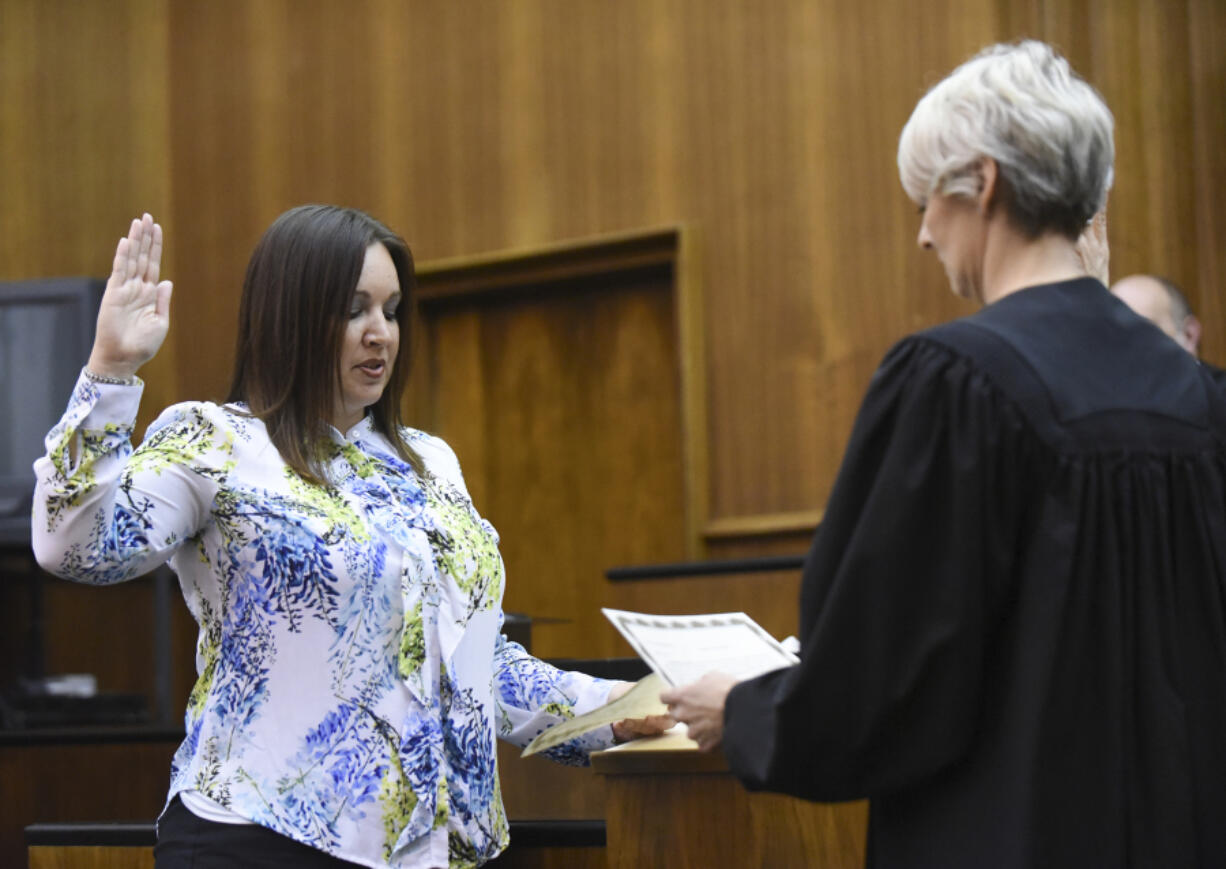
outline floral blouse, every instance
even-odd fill
[[[503,571],[495,529],[473,509],[453,451],[440,439],[409,429],[405,433],[429,470],[421,479],[366,419],[328,444],[329,487],[308,484],[282,461],[260,421],[231,406],[189,402],[166,409],[134,451],[129,441],[142,387],[97,384],[81,376],[64,417],[47,437],[47,456],[37,460],[33,542],[40,563],[61,577],[105,585],[143,575],[169,558],[199,629],[196,682],[187,704],[185,740],[174,757],[168,801],[181,791],[196,790],[235,814],[337,857],[371,867],[471,867],[491,859],[508,844],[508,827],[499,792],[494,735],[524,745],[549,725],[601,705],[612,683],[547,666],[501,635]],[[607,727],[553,750],[555,760],[576,763],[613,740]]]

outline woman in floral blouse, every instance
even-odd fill
[[[415,272],[405,241],[363,212],[328,206],[303,206],[282,214],[261,239],[249,264],[241,303],[234,377],[227,403],[188,402],[165,409],[136,450],[129,441],[143,385],[135,372],[157,352],[168,330],[171,283],[159,280],[162,229],[145,214],[119,243],[98,320],[94,350],[36,469],[34,546],[41,565],[60,576],[99,585],[135,578],[169,559],[198,626],[197,681],[188,700],[185,739],[174,758],[167,808],[159,822],[158,867],[270,865],[468,868],[492,859],[509,841],[495,763],[495,735],[523,745],[551,724],[601,705],[628,687],[549,667],[501,635],[503,572],[496,531],[473,509],[453,451],[439,439],[401,425],[398,402],[408,373],[398,340],[408,321]],[[666,726],[668,719],[647,719],[597,731],[552,751],[556,761],[583,763],[589,751]]]

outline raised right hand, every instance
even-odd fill
[[[87,367],[96,374],[112,377],[128,378],[157,353],[169,329],[169,307],[172,290],[171,281],[159,281],[162,240],[162,228],[147,213],[132,221],[128,235],[119,241],[114,258],[113,268],[101,303],[93,348]]]
[[[1096,278],[1106,286],[1110,287],[1109,270],[1109,260],[1110,256],[1107,227],[1106,207],[1104,207],[1091,220],[1076,243],[1076,252],[1086,273],[1091,277]]]

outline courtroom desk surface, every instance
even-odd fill
[[[605,775],[671,774],[728,774],[729,769],[726,759],[721,751],[702,752],[697,749],[697,744],[678,728],[656,737],[634,740],[591,755],[592,768],[598,773]]]

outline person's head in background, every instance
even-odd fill
[[[1092,217],[1103,209],[1113,177],[1113,116],[1097,92],[1071,69],[1067,61],[1048,45],[1030,39],[1016,44],[991,46],[958,68],[921,98],[899,139],[898,166],[903,187],[924,215],[919,242],[939,255],[957,295],[982,302],[992,302],[993,287],[984,285],[984,276],[1021,247],[1040,245],[1056,251],[1082,273],[1073,247]],[[1011,250],[1002,255],[999,232],[1002,217],[1009,230]],[[1024,258],[1011,264],[1025,267]]]
[[[1156,325],[1192,355],[1197,356],[1201,332],[1201,324],[1192,312],[1185,296],[1173,282],[1161,277],[1149,275],[1133,275],[1120,280],[1111,287],[1111,292],[1123,301],[1135,312]]]

